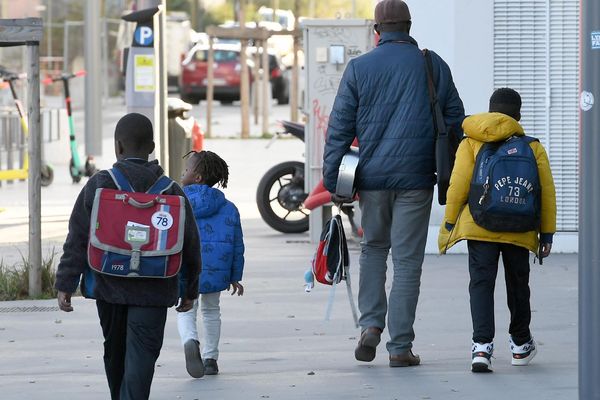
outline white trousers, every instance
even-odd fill
[[[178,328],[182,344],[190,340],[198,340],[201,344],[201,355],[203,359],[211,358],[217,360],[219,352],[218,347],[220,336],[221,324],[220,301],[220,292],[214,293],[200,294],[200,310],[202,318],[203,341],[199,339],[197,327],[197,322],[198,300],[195,300],[193,307],[189,312],[177,313],[177,318]]]

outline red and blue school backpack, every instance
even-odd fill
[[[315,279],[322,284],[330,285],[340,283],[341,280],[346,279],[347,268],[349,265],[349,255],[347,243],[341,217],[339,214],[332,217],[323,228],[317,250],[312,263],[312,269]]]
[[[358,327],[358,313],[354,302],[352,293],[349,269],[350,264],[348,246],[342,222],[341,214],[337,214],[332,217],[325,226],[322,231],[318,247],[312,262],[312,273],[317,281],[323,284],[331,285],[330,293],[326,311],[325,319],[329,321],[332,311],[336,285],[345,279],[346,283],[346,289],[354,321],[356,327]]]
[[[182,196],[162,194],[175,183],[163,174],[147,192],[135,192],[123,174],[116,168],[108,170],[118,189],[98,188],[95,194],[90,223],[90,237],[88,245],[88,262],[91,269],[96,272],[124,278],[167,278],[175,276],[181,268],[185,218],[185,200]]]

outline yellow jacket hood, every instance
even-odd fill
[[[509,116],[501,113],[480,113],[466,118],[463,122],[463,128],[466,135],[470,138],[483,142],[496,142],[505,140],[514,135],[522,136],[524,133],[523,127],[516,120]]]

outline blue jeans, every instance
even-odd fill
[[[361,242],[360,269],[358,303],[361,315],[359,322],[363,330],[369,327],[385,328],[385,318],[387,313],[390,339],[386,346],[388,351],[392,356],[410,351],[415,336],[413,328],[420,287],[420,281],[433,195],[433,189],[423,190],[366,191],[359,192],[362,217],[361,221],[364,234]],[[388,302],[385,287],[387,267],[387,260],[390,249],[392,253],[393,271],[393,280]]]

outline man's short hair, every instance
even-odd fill
[[[512,88],[500,88],[495,90],[491,96],[489,102],[489,112],[497,112],[505,114],[517,120],[521,118],[520,112],[522,103],[520,94]]]
[[[139,151],[149,149],[153,143],[153,129],[151,121],[144,115],[137,113],[129,113],[121,118],[118,122],[115,129],[115,140],[120,142],[129,151]]]

